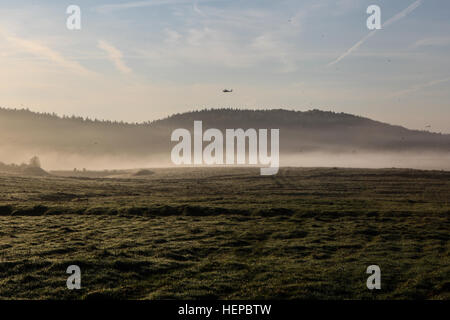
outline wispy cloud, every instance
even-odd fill
[[[198,0],[196,0],[193,5],[193,8],[195,12],[202,16],[206,16],[206,14],[199,8],[198,4]]]
[[[343,15],[351,11],[356,9],[361,5],[361,1],[359,0],[335,0],[331,2],[331,3],[335,5],[335,9],[333,11],[333,15],[338,16]]]
[[[121,51],[109,43],[101,39],[98,43],[98,47],[106,52],[108,58],[114,65],[119,71],[126,74],[131,72],[131,69],[124,63],[123,59],[123,55]]]
[[[148,7],[168,5],[185,4],[192,4],[194,0],[148,0],[146,1],[140,1],[128,2],[112,4],[107,4],[99,6],[95,8],[98,12],[107,12],[119,10],[124,10],[128,9]],[[196,3],[199,1],[197,0]]]
[[[9,44],[15,47],[15,48],[26,52],[37,57],[50,61],[66,69],[79,74],[89,75],[93,75],[94,73],[75,61],[70,60],[66,58],[60,53],[41,43],[16,36],[12,35],[1,29],[0,30],[0,36],[2,36],[7,40]]]
[[[446,77],[448,78],[438,79],[421,84],[415,85],[410,88],[404,90],[398,91],[388,96],[388,97],[392,98],[393,97],[397,97],[405,95],[411,93],[430,87],[443,83],[448,82],[450,81],[450,77]]]
[[[384,28],[389,26],[400,20],[405,17],[417,8],[422,4],[423,0],[417,0],[405,9],[394,16],[385,22],[382,26]],[[354,45],[347,50],[336,59],[328,64],[327,66],[331,66],[336,64],[349,55],[358,48],[375,34],[377,30],[373,30],[365,36]]]
[[[241,5],[223,8],[212,6],[202,6],[199,14],[195,9],[189,12],[183,18],[188,22],[181,26],[175,25],[170,28],[165,28],[160,34],[161,42],[156,41],[147,43],[134,50],[138,56],[145,57],[147,66],[158,67],[164,66],[179,67],[203,67],[218,66],[223,69],[233,68],[248,69],[259,67],[269,72],[282,73],[288,73],[297,70],[299,60],[304,58],[305,54],[299,57],[297,46],[299,36],[302,32],[301,21],[304,16],[303,10],[289,10],[288,15],[282,11],[271,11],[266,8],[242,8]]]
[[[450,45],[450,37],[430,37],[432,38],[427,38],[419,40],[412,45],[413,48],[425,47],[430,46],[446,46]]]

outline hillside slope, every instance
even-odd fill
[[[286,154],[295,154],[309,152],[331,152],[335,153],[412,151],[413,152],[450,152],[450,135],[410,130],[399,126],[395,126],[348,114],[315,110],[305,112],[281,110],[234,110],[230,109],[206,110],[177,114],[161,120],[139,124],[134,124],[92,120],[74,117],[60,117],[48,114],[40,114],[25,110],[0,109],[0,161],[8,161],[10,155],[24,159],[35,154],[43,155],[52,153],[83,156],[159,158],[170,162],[170,152],[174,144],[169,140],[173,129],[184,128],[192,131],[194,120],[203,120],[203,130],[210,128],[226,129],[241,128],[269,129],[274,128],[280,129],[280,152]]]

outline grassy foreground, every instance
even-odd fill
[[[267,298],[284,299],[450,299],[450,172],[401,170],[323,169],[303,169],[285,168],[275,177],[260,177],[258,169],[237,169],[210,168],[206,169],[159,169],[152,175],[137,178],[129,174],[95,178],[57,176],[36,178],[0,175],[0,299],[78,299],[91,298],[150,299],[263,299]],[[373,264],[380,265],[382,274],[382,290],[371,291],[366,288],[366,267]],[[71,291],[66,288],[66,268],[73,264],[80,265],[82,272],[82,289]]]

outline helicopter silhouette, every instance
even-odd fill
[[[232,93],[233,91],[233,89],[229,90],[230,89],[225,89],[224,88],[223,93]]]

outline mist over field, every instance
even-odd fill
[[[407,168],[425,170],[450,170],[450,153],[426,152],[374,152],[334,153],[318,152],[293,155],[282,155],[280,161],[282,166],[305,167],[335,167],[358,168]]]
[[[34,113],[26,110],[0,109],[0,161],[4,163],[14,163],[19,164],[37,155],[41,160],[43,168],[47,170],[70,170],[74,169],[103,170],[157,167],[173,167],[170,156],[172,148],[177,144],[170,140],[171,134],[175,129],[184,128],[192,132],[194,121],[203,120],[203,132],[209,128],[217,128],[223,132],[227,129],[280,129],[280,166],[307,167],[405,168],[450,170],[450,135],[411,130],[348,114],[319,111],[298,112],[283,110],[268,110],[264,111],[221,109],[177,114],[161,120],[151,122],[135,124],[84,119],[79,117],[60,117],[55,115]],[[209,143],[203,141],[203,148]]]
[[[280,154],[280,167],[332,167],[355,168],[407,168],[425,170],[450,170],[450,153],[430,153],[394,152],[384,153],[380,152],[376,153],[340,153],[315,152],[292,155],[293,154]],[[20,150],[16,152],[5,152],[3,148],[0,154],[0,159],[5,163],[14,163],[19,164],[28,161],[33,155],[38,155],[42,163],[42,168],[48,171],[55,170],[72,170],[76,168],[79,170],[85,169],[90,170],[122,170],[138,168],[151,168],[174,167],[170,160],[170,155],[136,156],[110,156],[106,155],[102,156],[85,156],[81,154],[41,153],[37,150],[24,152]]]

